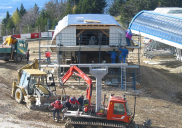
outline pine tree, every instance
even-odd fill
[[[70,14],[74,13],[73,12],[72,10],[73,10],[70,2],[68,2],[66,8],[66,10],[65,15]]]
[[[9,18],[8,21],[6,28],[9,29],[11,29],[15,27],[14,23],[13,22],[12,18]]]
[[[106,5],[106,0],[79,0],[78,6],[76,8],[75,13],[80,13],[78,14],[87,13],[102,13],[104,12],[104,8],[105,8],[107,4]]]
[[[9,19],[10,17],[10,15],[8,11],[7,10],[6,17],[2,20],[2,24],[6,27]]]
[[[120,10],[121,6],[125,3],[125,0],[114,0],[112,4],[109,9],[109,14],[113,16],[116,16],[120,14]]]
[[[37,15],[39,12],[39,8],[35,2],[34,9],[34,11]]]
[[[19,12],[20,17],[21,17],[26,13],[26,9],[24,7],[22,3],[21,4]]]
[[[126,3],[122,5],[121,8],[120,13],[121,15],[120,20],[123,25],[123,26],[127,27],[134,16],[139,12],[143,10],[151,10],[155,9],[158,5],[158,0],[141,0],[143,1],[139,0],[129,0],[125,2]]]

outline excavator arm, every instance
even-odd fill
[[[86,90],[86,97],[89,101],[89,105],[91,105],[91,101],[92,91],[92,79],[89,77],[81,70],[76,66],[74,65],[75,66],[71,66],[70,68],[62,78],[61,80],[61,84],[64,85],[65,82],[66,84],[66,82],[73,74],[73,73],[78,76],[82,78],[87,82],[88,86]]]

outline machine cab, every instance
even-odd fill
[[[26,94],[31,95],[36,94],[34,93],[41,95],[39,96],[46,95],[50,95],[50,92],[47,85],[47,74],[37,69],[25,69],[24,68],[23,73],[20,80],[19,86],[24,88],[24,89],[26,93]]]
[[[28,49],[28,43],[24,40],[19,40],[16,45],[18,46],[16,46],[17,48],[17,53],[20,54],[26,54],[26,52]]]
[[[127,103],[126,99],[123,99],[125,98],[115,96],[111,96],[108,104],[107,117],[105,117],[109,120],[114,120],[123,121],[127,123],[129,123],[131,119],[131,112]]]

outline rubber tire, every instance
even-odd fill
[[[16,56],[15,54],[14,60],[17,64],[18,63],[22,61],[23,57],[22,55],[17,54]]]
[[[24,98],[22,97],[24,97],[22,92],[20,88],[18,88],[17,90],[16,88],[15,94],[15,98],[16,102],[21,103],[22,103]]]

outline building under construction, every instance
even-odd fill
[[[134,40],[132,46],[127,46],[126,39],[125,29],[123,29],[121,25],[111,16],[107,14],[69,14],[59,21],[55,29],[53,37],[51,41],[51,45],[40,45],[41,48],[45,47],[49,47],[52,52],[57,52],[58,64],[59,67],[69,67],[69,63],[76,64],[87,64],[104,63],[107,67],[111,62],[111,55],[107,52],[115,50],[118,54],[116,61],[116,65],[120,63],[119,56],[121,53],[118,46],[125,46],[129,51],[128,57],[126,62],[128,65],[123,67],[117,66],[110,66],[109,73],[105,77],[105,84],[115,85],[124,83],[126,88],[128,76],[132,76],[133,80],[127,83],[135,87],[135,82],[138,81],[139,83],[139,78],[135,79],[134,77],[139,75],[140,57],[139,59],[140,49],[140,37],[134,39],[138,40]],[[46,67],[43,64],[42,67]],[[51,66],[52,65],[46,65]]]

